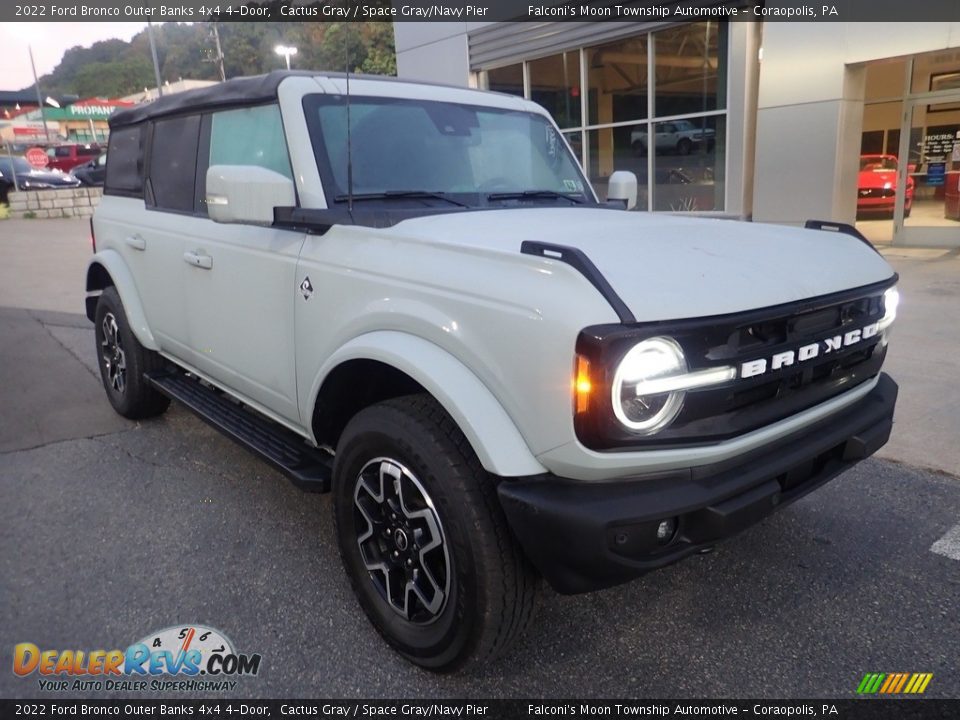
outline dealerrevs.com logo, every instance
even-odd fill
[[[28,641],[14,646],[13,672],[24,679],[37,674],[40,691],[232,691],[237,685],[236,677],[257,675],[262,657],[258,654],[239,654],[223,634],[212,628],[199,625],[170,627],[147,636],[123,650],[103,650],[43,649]]]

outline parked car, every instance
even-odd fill
[[[74,169],[72,173],[83,185],[90,186],[103,186],[105,177],[107,157],[105,152],[98,157],[85,164]]]
[[[21,190],[34,190],[79,187],[80,181],[71,174],[55,170],[38,169],[33,167],[22,157],[8,157],[0,156],[0,202],[7,202],[8,194],[15,189],[14,178],[16,172],[16,186]]]
[[[688,155],[705,140],[709,151],[713,148],[715,137],[715,130],[711,128],[703,128],[696,125],[691,120],[677,120],[668,122],[658,122],[654,124],[655,130],[655,146],[658,151],[676,152],[681,155]],[[647,130],[645,125],[642,129],[633,130],[630,135],[631,145],[636,154],[643,155],[647,153],[649,143]]]
[[[891,429],[898,386],[881,371],[897,306],[896,272],[853,228],[833,224],[836,232],[635,212],[637,177],[623,170],[609,177],[608,202],[600,203],[546,109],[514,96],[374,77],[276,72],[171,95],[111,115],[107,183],[93,219],[94,249],[86,276],[87,303],[106,397],[118,413],[134,420],[160,415],[174,398],[308,489],[330,491],[339,553],[360,606],[387,642],[414,663],[439,671],[480,664],[505,651],[532,619],[541,577],[565,594],[610,587],[710,548],[822,485],[885,445]],[[315,603],[331,601],[318,577]],[[237,577],[269,568],[235,567]]]
[[[882,154],[861,155],[858,182],[857,209],[858,216],[866,216],[876,214],[891,215],[894,211],[896,196],[898,161],[897,156]],[[904,213],[907,218],[911,214],[915,185],[913,178],[908,176],[904,201]]]
[[[83,165],[95,159],[103,152],[103,148],[97,144],[66,144],[47,148],[47,153],[49,160],[48,168],[69,171],[78,166]]]

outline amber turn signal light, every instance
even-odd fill
[[[590,363],[584,356],[577,355],[576,360],[573,387],[574,385],[574,405],[576,414],[584,413],[588,411],[589,407],[590,396],[592,389],[592,383],[590,375]]]

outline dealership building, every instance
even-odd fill
[[[613,170],[631,170],[639,177],[639,210],[695,213],[798,225],[811,218],[855,223],[871,239],[905,245],[960,246],[960,23],[749,22],[708,20],[691,22],[395,22],[398,74],[404,78],[471,86],[524,96],[543,105],[557,121],[601,197]]]

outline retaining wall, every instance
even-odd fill
[[[102,187],[81,187],[79,188],[38,190],[30,191],[10,192],[8,200],[11,218],[33,217],[38,218],[90,217],[98,204],[102,195]]]

